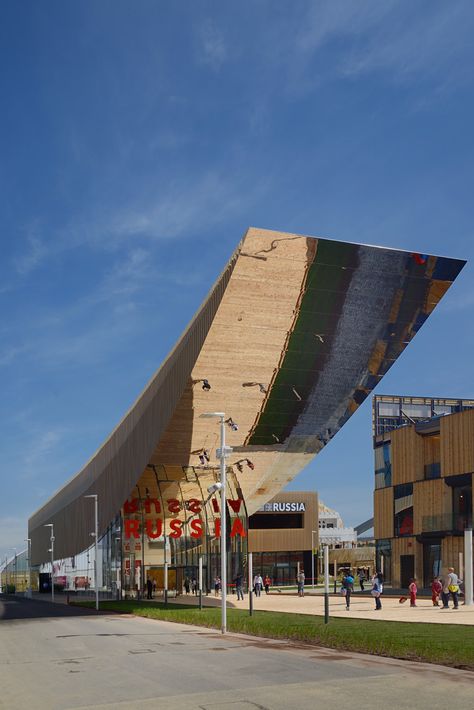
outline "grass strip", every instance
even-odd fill
[[[434,663],[474,671],[474,630],[472,626],[337,618],[332,618],[327,626],[321,616],[255,610],[251,618],[246,610],[227,609],[227,625],[229,631],[273,639],[284,639],[346,651],[352,651],[403,659]],[[212,628],[220,628],[220,607],[206,607],[200,610],[193,605],[153,603],[130,601],[101,601],[101,610],[106,611],[132,614],[148,618]],[[94,607],[94,602],[76,602],[79,606]]]

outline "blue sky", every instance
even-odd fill
[[[52,1],[3,4],[0,28],[0,144],[0,393],[0,473],[1,479],[0,556],[24,543],[28,516],[86,461],[121,418],[180,335],[249,225],[465,258],[470,261],[449,294],[378,389],[379,393],[474,397],[472,370],[474,285],[472,279],[473,243],[474,8],[470,2],[372,0],[195,2]],[[347,524],[356,524],[371,514],[373,475],[370,402],[366,402],[330,445],[295,481],[291,488],[318,489],[326,503],[340,510]]]

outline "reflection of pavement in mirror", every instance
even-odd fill
[[[463,624],[474,625],[474,606],[466,607],[461,605],[458,610],[441,610],[441,607],[433,607],[430,599],[417,598],[417,608],[399,604],[398,597],[382,596],[382,611],[375,611],[372,597],[352,594],[350,612],[347,612],[344,598],[340,595],[330,596],[330,616],[340,616],[346,618],[399,621],[434,623]],[[324,599],[321,593],[312,595],[305,589],[305,595],[302,599],[297,596],[296,592],[264,595],[258,598],[254,597],[254,608],[262,610],[295,613],[324,615]],[[248,608],[248,595],[244,596],[244,602],[237,602],[232,594],[228,599],[228,606],[235,608]],[[219,606],[221,600],[205,596],[204,601],[205,605]],[[175,602],[189,602],[187,598],[178,597]]]
[[[2,622],[2,642],[0,646],[0,669],[1,705],[9,710],[48,709],[142,710],[146,708],[173,710],[288,710],[296,707],[300,710],[313,710],[319,707],[351,707],[355,699],[362,698],[364,710],[378,710],[382,708],[443,710],[452,706],[454,696],[457,708],[469,708],[472,703],[472,673],[439,666],[375,657],[246,636],[229,634],[224,637],[214,630],[131,617],[89,615],[72,617],[28,619]],[[31,602],[32,606],[53,607],[39,602]]]

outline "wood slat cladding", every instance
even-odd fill
[[[456,414],[444,417],[440,420],[441,442],[441,463],[442,475],[446,476],[474,472],[474,410],[468,410]]]
[[[464,555],[464,540],[463,536],[447,536],[442,541],[441,549],[442,565],[442,573],[445,574],[449,566],[453,566],[457,573],[460,573],[459,564],[460,553]]]
[[[185,468],[199,466],[199,450],[209,449],[209,460],[217,465],[218,421],[200,418],[205,411],[223,412],[239,426],[226,429],[227,442],[234,450],[227,463],[236,467],[239,488],[250,514],[280,491],[335,435],[406,346],[443,293],[432,289],[434,279],[451,284],[465,262],[438,257],[419,258],[413,253],[251,228],[235,251],[225,269],[177,345],[115,430],[79,473],[29,519],[29,534],[32,540],[32,561],[36,564],[48,559],[48,531],[43,524],[54,523],[57,558],[70,557],[89,547],[93,523],[93,505],[83,495],[94,493],[99,496],[99,534],[104,533],[149,464],[176,467],[178,480],[185,480]],[[254,465],[238,467],[249,457]],[[203,391],[203,380],[211,382]],[[385,352],[388,362],[379,358]]]
[[[305,506],[303,522],[304,527],[300,529],[268,529],[260,530],[248,529],[248,549],[252,552],[264,552],[297,551],[311,550],[313,542],[312,530],[318,531],[318,497],[316,493],[285,492],[280,494],[271,500],[270,503],[294,503],[303,502]],[[314,546],[318,548],[318,536],[317,533],[314,537]],[[271,516],[271,512],[265,514]]]
[[[414,534],[418,535],[426,531],[426,524],[423,519],[429,516],[435,517],[436,516],[446,516],[451,512],[452,504],[452,498],[451,489],[447,486],[442,478],[437,479],[421,481],[414,485],[413,501],[414,523]]]
[[[381,539],[392,538],[394,534],[393,490],[392,486],[387,488],[379,489],[374,492],[374,535],[376,539]]]
[[[396,485],[424,479],[423,446],[421,436],[417,434],[413,426],[398,429],[391,432],[392,450],[392,485]]]

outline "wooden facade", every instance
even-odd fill
[[[248,550],[252,552],[309,551],[314,546],[317,550],[319,545],[318,534],[318,497],[316,493],[286,492],[275,497],[271,502],[277,501],[283,503],[304,503],[305,509],[303,513],[303,527],[284,529],[279,528],[261,529],[248,529]],[[271,516],[271,512],[263,514]],[[314,536],[311,531],[317,531]]]
[[[392,484],[395,485],[423,479],[423,448],[420,444],[421,438],[416,432],[414,427],[405,427],[401,429],[395,430],[391,433],[392,459]]]
[[[387,486],[387,488],[376,490],[374,496],[374,534],[376,539],[393,537],[393,488]]]
[[[374,495],[374,530],[376,542],[386,565],[391,565],[384,571],[395,589],[406,586],[407,570],[411,569],[419,584],[428,587],[435,573],[444,574],[448,566],[452,566],[462,575],[464,539],[463,530],[472,525],[474,458],[474,408],[413,425],[401,427],[376,438],[375,446],[389,443],[391,450],[391,483],[385,487],[376,489]],[[400,512],[407,517],[401,526],[395,519]]]

